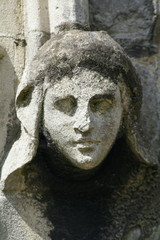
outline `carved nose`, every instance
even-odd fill
[[[88,113],[82,116],[80,113],[79,115],[76,119],[75,123],[73,127],[74,127],[75,132],[88,133],[93,129],[93,126],[91,126],[91,120],[89,115]]]

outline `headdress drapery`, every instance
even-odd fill
[[[88,68],[98,72],[104,76],[108,77],[117,84],[124,83],[129,92],[130,98],[130,104],[128,113],[124,112],[124,125],[127,139],[131,147],[140,159],[142,159],[141,155],[136,150],[136,123],[138,117],[141,104],[141,86],[137,75],[134,68],[131,63],[130,59],[126,55],[120,46],[105,32],[94,32],[79,30],[71,30],[69,31],[62,31],[44,44],[35,57],[30,65],[26,70],[17,91],[16,102],[17,116],[21,123],[21,133],[20,137],[13,145],[5,161],[2,171],[2,178],[6,183],[10,183],[13,176],[24,166],[28,163],[31,162],[37,151],[39,138],[39,124],[41,119],[43,98],[45,89],[46,79],[52,82],[58,81],[65,75],[72,75],[76,67]]]

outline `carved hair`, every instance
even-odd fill
[[[120,86],[124,86],[126,93],[130,100],[128,108],[124,109],[124,120],[123,122],[126,136],[131,147],[137,155],[139,155],[136,151],[136,122],[138,117],[141,104],[141,87],[139,79],[131,62],[122,49],[106,32],[94,32],[78,30],[72,30],[70,31],[62,31],[58,34],[54,36],[41,48],[31,64],[25,72],[22,80],[18,88],[16,100],[17,115],[21,123],[21,136],[14,144],[7,158],[2,171],[2,178],[5,179],[18,169],[22,168],[25,164],[31,161],[37,152],[39,132],[39,125],[44,94],[47,84],[53,84],[66,75],[72,76],[75,69],[80,67],[90,69],[98,72]],[[25,138],[25,151],[22,150],[23,153],[19,153],[19,145],[23,143]],[[17,163],[13,165],[12,162],[12,158],[17,150]],[[4,167],[8,164],[9,168]]]

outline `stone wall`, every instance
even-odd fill
[[[12,124],[14,100],[17,85],[21,78],[24,67],[25,60],[24,37],[24,33],[23,35],[24,29],[23,12],[23,8],[22,4],[20,0],[2,0],[0,6],[0,23],[1,21],[0,28],[0,87],[0,139],[0,155],[3,155],[4,146],[7,140],[8,131]]]

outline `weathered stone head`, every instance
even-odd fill
[[[56,35],[43,46],[25,73],[17,91],[16,103],[17,115],[21,123],[21,133],[20,137],[14,144],[4,164],[2,171],[2,179],[7,179],[14,174],[15,171],[20,171],[22,167],[31,161],[36,154],[39,143],[40,132],[42,132],[47,140],[49,146],[54,149],[55,145],[63,154],[70,164],[80,169],[85,170],[92,169],[101,164],[109,152],[119,134],[125,134],[131,148],[136,155],[141,158],[136,150],[136,122],[138,118],[141,102],[141,87],[137,76],[131,62],[122,49],[106,32],[93,32],[77,30],[71,30],[69,31],[62,31]]]

